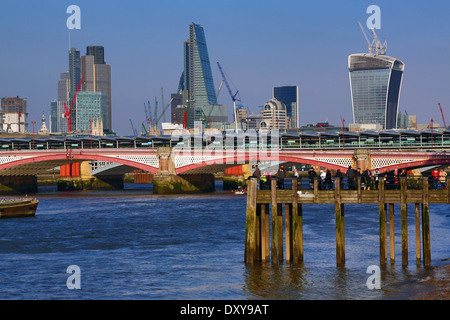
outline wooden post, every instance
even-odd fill
[[[408,237],[407,214],[407,184],[406,177],[400,177],[401,195],[401,232],[402,254],[402,266],[404,267],[408,265]]]
[[[272,203],[271,207],[272,211],[271,210],[272,220],[272,240],[271,255],[272,263],[277,264],[278,262],[278,248],[277,244],[278,238],[278,217],[277,208],[278,210],[277,201],[277,182],[274,178],[271,181],[271,191]]]
[[[395,221],[394,223],[395,218],[394,209],[394,205],[393,203],[389,203],[389,250],[390,262],[391,264],[395,264]]]
[[[450,175],[446,177],[446,181],[447,197],[447,204],[450,204]]]
[[[415,203],[415,230],[416,250],[416,264],[419,265],[420,265],[421,256],[421,252],[420,245],[421,247],[420,236],[420,210],[419,203]]]
[[[270,261],[270,230],[269,205],[267,204],[261,204],[261,260],[264,262]]]
[[[314,179],[314,203],[318,203],[318,197],[319,177],[316,176]]]
[[[255,237],[256,239],[256,261],[261,261],[261,204],[258,204],[257,202],[256,217],[256,229],[255,227],[256,233]]]
[[[422,226],[423,256],[424,266],[430,266],[431,262],[430,238],[429,212],[429,185],[428,176],[423,179],[423,193],[422,216]]]
[[[298,195],[297,184],[295,183],[292,188],[292,235],[293,261],[295,265],[303,261],[303,240],[302,217],[302,204],[298,204]]]
[[[288,264],[291,262],[292,258],[292,242],[293,244],[292,237],[292,202],[290,203],[286,203],[285,206],[285,228],[286,256],[286,263]],[[294,179],[293,181],[293,186],[294,184]]]
[[[345,237],[344,214],[344,206],[341,202],[340,179],[336,177],[335,182],[335,214],[336,236],[336,262],[339,267],[345,264]]]
[[[257,180],[253,178],[248,181],[247,203],[246,218],[246,224],[245,247],[245,259],[246,263],[254,263],[256,260],[256,221],[257,199]]]
[[[387,221],[385,199],[385,188],[384,177],[380,177],[379,182],[379,225],[380,259],[380,265],[386,265],[387,261]]]
[[[283,246],[283,204],[279,203],[278,205],[277,203],[277,211],[278,239],[277,241],[278,245],[278,258],[280,262],[283,261],[283,251],[284,253]]]

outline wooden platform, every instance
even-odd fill
[[[390,262],[395,264],[394,229],[394,203],[401,204],[401,219],[402,265],[406,266],[408,262],[408,249],[407,204],[415,204],[415,213],[416,262],[421,263],[421,236],[420,227],[422,227],[422,240],[423,260],[424,266],[429,266],[431,261],[430,244],[429,204],[436,203],[450,204],[450,189],[444,190],[430,190],[428,178],[422,178],[420,189],[408,189],[406,178],[401,178],[398,184],[400,190],[386,190],[384,178],[380,178],[378,190],[361,190],[361,181],[357,181],[357,190],[341,190],[340,179],[335,179],[334,190],[319,190],[317,180],[314,181],[314,190],[298,190],[299,185],[294,178],[292,185],[292,190],[277,190],[276,179],[271,181],[271,190],[257,190],[257,179],[250,179],[248,186],[247,199],[245,253],[245,263],[268,262],[277,263],[285,259],[287,263],[301,263],[303,259],[303,241],[302,204],[335,204],[336,240],[336,259],[337,265],[345,265],[345,237],[344,204],[358,204],[379,203],[379,232],[380,264],[384,266],[387,262],[387,251],[388,211],[389,213],[390,253]],[[447,186],[450,186],[450,176],[447,180]],[[284,242],[283,240],[283,218],[284,222]],[[285,242],[287,248],[282,248]],[[422,216],[420,220],[420,211]]]

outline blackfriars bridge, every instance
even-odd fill
[[[331,134],[301,133],[273,135],[226,135],[125,137],[45,137],[0,139],[0,184],[17,185],[23,183],[29,185],[38,174],[45,173],[54,168],[73,163],[90,163],[89,172],[84,173],[85,179],[98,179],[107,181],[122,179],[126,173],[139,169],[154,175],[154,193],[173,193],[209,191],[214,187],[214,174],[239,165],[262,163],[306,164],[346,172],[349,166],[362,169],[381,170],[430,168],[450,165],[450,130],[431,132],[427,131],[418,133],[410,132],[387,131],[376,133],[359,133]]]

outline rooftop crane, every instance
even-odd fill
[[[228,82],[226,79],[225,75],[219,62],[217,62],[220,72],[225,83],[227,87],[229,93],[233,102],[233,106],[235,123],[235,131],[238,132],[237,120],[236,105],[236,101],[241,101],[241,100],[236,98],[237,94],[238,96],[239,91],[237,91],[233,96],[233,94],[230,87]]]
[[[137,132],[135,128],[131,119],[129,119],[129,120],[131,124],[132,130],[135,137],[137,136]]]
[[[63,117],[67,119],[68,123],[68,132],[72,132],[72,121],[71,114],[74,104],[76,100],[77,95],[80,90],[85,77],[85,75],[83,75],[77,87],[76,93],[75,94],[72,100],[70,107],[70,109],[68,109],[66,104],[64,101],[64,106],[65,112],[63,115]]]
[[[443,121],[444,127],[447,128],[447,127],[444,115],[443,110],[440,103],[438,103],[438,106],[440,110]]]

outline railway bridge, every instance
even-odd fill
[[[37,175],[57,167],[73,163],[90,163],[90,169],[82,175],[82,178],[102,181],[108,185],[117,186],[114,181],[122,181],[125,173],[138,169],[153,174],[154,193],[208,192],[214,190],[214,174],[229,168],[247,164],[268,163],[305,164],[346,172],[349,166],[354,168],[388,170],[405,168],[409,170],[420,168],[446,166],[450,165],[450,153],[443,147],[436,150],[388,148],[371,147],[338,149],[328,148],[315,149],[286,147],[282,144],[260,145],[245,144],[232,146],[224,144],[201,144],[200,147],[186,146],[169,137],[160,137],[159,146],[156,139],[149,142],[149,138],[108,138],[107,144],[98,137],[94,140],[84,137],[75,144],[72,137],[70,142],[58,140],[58,144],[49,139],[45,142],[28,139],[20,143],[11,139],[8,145],[2,140],[4,150],[0,150],[0,193],[10,190],[30,193],[37,188]]]

